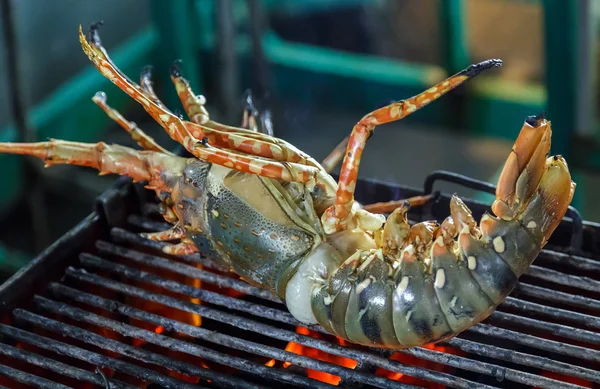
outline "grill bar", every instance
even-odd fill
[[[148,369],[142,368],[128,363],[67,344],[6,325],[0,323],[0,333],[22,342],[28,343],[37,347],[52,351],[56,353],[79,359],[97,366],[107,367],[144,380],[157,383],[167,388],[180,389],[178,388],[195,389],[201,389],[203,386],[192,385],[157,373]]]
[[[68,297],[81,302],[86,297],[86,302],[120,314],[180,332],[213,343],[262,356],[288,362],[301,367],[333,374],[351,382],[359,382],[381,388],[412,388],[407,385],[380,377],[370,375],[336,365],[316,360],[272,347],[193,326],[157,315],[148,313],[114,301],[100,298],[91,299],[83,293],[70,288]],[[138,288],[116,282],[88,273],[70,272],[70,276],[132,296],[144,299],[199,315],[212,320],[216,320],[245,329],[249,329],[238,325],[242,320],[253,327],[258,323],[231,315],[219,312],[213,309],[142,290]],[[437,383],[444,374],[432,372],[429,376],[423,378]],[[416,370],[409,366],[402,366],[407,372],[402,373],[413,376],[412,370]],[[67,289],[52,285],[54,292]],[[271,332],[252,330],[255,332],[270,336]],[[230,320],[218,320],[219,316],[225,316]],[[459,379],[455,377],[447,376],[450,380]],[[315,388],[315,384],[311,383]]]
[[[511,324],[516,323],[531,328],[545,331],[559,337],[585,342],[591,344],[600,345],[600,334],[590,331],[580,329],[559,324],[551,323],[503,312],[494,312],[490,317],[490,321],[493,323]]]
[[[203,282],[206,282],[224,288],[230,288],[240,292],[274,302],[282,302],[276,298],[269,292],[252,286],[242,281],[208,272],[202,270],[192,266],[172,261],[162,257],[154,256],[114,245],[105,241],[100,240],[95,244],[100,253],[111,255],[116,255],[133,261],[139,263],[195,278]]]
[[[0,375],[3,375],[23,384],[31,385],[37,388],[44,389],[74,389],[65,385],[64,385],[24,372],[20,370],[14,369],[7,366],[0,365]]]
[[[237,327],[265,334],[279,339],[291,341],[322,350],[326,352],[366,363],[392,371],[396,371],[411,376],[417,376],[412,372],[405,372],[407,366],[401,365],[387,359],[359,351],[335,345],[324,341],[301,335],[297,333],[258,323],[229,314],[213,310],[208,308],[161,295],[157,295],[87,273],[69,271],[69,274],[79,279],[99,285],[124,293],[136,296],[193,313],[225,323],[230,323]],[[442,363],[447,362],[455,367],[497,377],[500,370],[502,376],[527,385],[535,385],[546,388],[563,388],[568,387],[561,383],[534,375],[478,361],[473,361],[463,357],[454,356],[425,349],[420,349],[420,357],[425,359],[438,361]],[[81,293],[72,292],[70,297],[81,301]],[[119,313],[129,316],[129,313],[119,310]],[[154,324],[165,325],[161,321]],[[433,354],[437,355],[436,359],[432,358]],[[429,376],[430,381],[437,382]],[[57,289],[53,285],[53,290]],[[110,303],[107,308],[110,309]],[[135,317],[144,320],[140,317]]]
[[[263,306],[223,295],[213,292],[196,288],[173,281],[123,265],[111,262],[90,254],[82,253],[80,256],[80,261],[83,265],[95,268],[102,269],[134,279],[139,281],[151,283],[170,291],[188,296],[193,298],[197,298],[203,301],[269,319],[296,326],[301,325],[290,313],[277,309]],[[68,274],[81,271],[70,268],[66,270]],[[318,327],[313,328],[319,328],[319,332],[326,333],[322,328]]]
[[[5,344],[0,345],[0,354],[29,363],[29,364],[37,366],[81,381],[93,383],[97,385],[105,386],[105,380],[98,374],[94,374],[89,371],[70,366],[66,364],[44,357],[38,355],[34,353],[16,348]],[[106,379],[110,389],[136,389],[135,387],[116,380]]]
[[[149,248],[162,252],[161,248],[165,247],[165,243],[152,240],[145,239],[138,235],[118,227],[113,227],[111,230],[111,237],[117,241],[126,241],[132,243],[143,245]],[[180,255],[176,257],[190,263],[204,266],[210,269],[224,271],[229,271],[229,269],[223,267],[211,259],[198,255]],[[173,226],[163,223],[159,223],[163,226],[159,229],[148,231],[165,231]],[[128,218],[136,218],[136,215],[132,215]]]
[[[560,303],[582,308],[598,310],[600,313],[600,301],[587,297],[578,295],[574,295],[534,285],[521,281],[518,285],[516,291],[519,295],[543,299],[545,301]],[[118,228],[111,229],[111,235],[117,242],[124,243],[131,243],[139,245],[143,247],[160,250],[163,244],[159,242],[149,241],[144,239],[137,234]],[[136,226],[146,225],[148,219],[133,215],[129,218],[136,222]],[[214,262],[209,259],[205,259],[203,263],[209,268],[214,269],[218,268]],[[559,255],[565,255],[556,251],[544,250],[546,256]],[[557,283],[564,286],[577,286],[569,284],[569,279],[561,279]],[[539,277],[534,274],[533,276],[540,279],[551,281],[547,276]],[[166,223],[153,222],[164,227],[168,227]],[[535,309],[534,305],[525,308],[528,309]],[[188,256],[179,257],[188,261]],[[570,315],[575,312],[569,311],[569,318],[573,318]],[[514,298],[510,296],[507,301]],[[593,291],[598,291],[592,286]],[[547,308],[556,309],[558,308],[544,307]],[[587,282],[588,278],[582,282]]]
[[[586,309],[591,309],[600,312],[600,301],[588,297],[577,295],[573,295],[563,292],[553,290],[538,286],[528,284],[520,282],[515,290],[519,295],[537,298],[545,301],[558,303]]]
[[[600,282],[587,277],[573,275],[562,273],[558,271],[541,267],[536,265],[531,265],[525,273],[526,275],[546,281],[552,282],[562,286],[575,287],[586,291],[597,292],[600,290]]]
[[[522,345],[546,351],[565,355],[583,359],[595,362],[600,362],[600,352],[582,347],[545,339],[529,335],[514,331],[483,324],[477,324],[465,332],[474,332],[483,335],[511,341]]]
[[[567,253],[560,252],[555,250],[543,249],[542,250],[536,259],[537,264],[551,264],[563,266],[568,266],[579,271],[589,273],[600,274],[600,262],[593,259]]]
[[[574,311],[552,307],[549,307],[544,305],[523,300],[509,296],[501,305],[504,308],[512,308],[523,312],[529,314],[529,317],[548,317],[552,319],[569,321],[593,329],[600,330],[600,318],[591,315],[579,313]]]
[[[597,274],[600,274],[600,262],[592,259],[580,256],[549,249],[542,249],[536,260],[536,263],[541,264],[551,264],[563,266],[568,266],[579,271],[589,272]],[[138,215],[131,215],[126,219],[131,225],[148,231],[163,231],[172,227],[168,223],[155,221]]]
[[[144,340],[169,349],[196,356],[224,365],[228,365],[247,372],[258,373],[264,377],[292,384],[303,383],[305,387],[328,387],[292,374],[278,374],[273,369],[239,358],[216,352],[208,348],[173,339],[150,331],[141,329],[76,308],[41,297],[36,295],[35,302],[36,306],[44,310],[63,315],[75,320],[111,329],[126,336]],[[198,376],[215,381],[229,388],[248,388],[261,389],[261,386],[226,376],[212,370],[181,362],[131,346],[126,345],[74,327],[69,327],[68,335],[105,349],[123,354],[144,361],[148,361],[191,376]],[[54,331],[61,331],[61,323],[55,321],[51,327],[43,322],[46,318],[34,318],[30,312],[19,312],[14,314],[29,322],[37,324]]]
[[[162,355],[156,354],[137,347],[130,346],[114,340],[106,338],[97,334],[19,309],[14,312],[15,318],[51,331],[91,344],[109,351],[118,353],[141,361],[155,364],[192,377],[200,377],[217,382],[228,388],[244,388],[261,389],[262,387],[220,374],[211,370],[168,358]],[[60,305],[50,300],[36,296],[36,305],[41,308],[55,313],[59,313],[76,320],[84,320],[100,326],[103,318],[85,311]],[[156,336],[160,341],[156,343],[164,347],[168,347],[169,339],[163,335],[154,334],[149,331],[141,330]],[[94,316],[96,320],[79,317],[76,314]],[[203,354],[206,350],[199,347],[198,353]],[[106,319],[114,324],[120,323]],[[106,326],[111,330],[114,326]],[[135,337],[135,335],[127,335]]]
[[[469,353],[479,355],[488,358],[492,358],[517,364],[554,372],[588,380],[593,382],[600,383],[600,376],[597,371],[553,360],[548,358],[535,355],[526,354],[518,351],[504,349],[493,345],[483,344],[458,337],[443,342],[443,343]],[[513,378],[507,377],[503,371],[498,368],[496,377],[500,380],[508,379],[513,381]],[[440,357],[440,361],[444,358]]]
[[[143,264],[171,271],[178,274],[187,275],[221,287],[231,288],[240,292],[274,302],[280,302],[267,291],[251,286],[246,283],[226,277],[203,271],[195,267],[175,262],[162,257],[154,256],[118,246],[105,241],[98,241],[96,246],[102,254],[116,255]],[[600,329],[600,319],[568,310],[549,307],[512,297],[508,297],[499,307],[518,309],[529,314],[541,314],[557,319],[572,321],[590,328]],[[550,326],[558,330],[567,338],[595,343],[600,342],[600,335],[593,333],[558,325]],[[496,312],[490,317],[496,319],[500,322],[521,322],[525,319],[518,316]],[[533,328],[549,330],[549,326],[534,320],[528,320],[527,323]],[[115,228],[115,233],[123,236],[131,233]]]
[[[102,269],[139,281],[151,283],[170,291],[199,299],[214,304],[224,306],[265,318],[297,326],[303,326],[303,324],[297,321],[287,312],[231,298],[185,285],[172,281],[122,265],[113,263],[88,254],[81,254],[80,259],[84,265]],[[466,331],[480,333],[502,339],[509,340],[546,351],[550,351],[565,355],[581,358],[596,362],[600,361],[600,352],[577,346],[569,345],[505,329],[483,324],[479,324]],[[234,304],[229,305],[228,300],[234,300]],[[73,270],[67,270],[68,274]]]
[[[329,388],[333,386],[306,377],[306,368],[342,377],[341,386],[352,385],[385,388],[414,388],[407,384],[374,374],[377,368],[456,388],[531,387],[551,389],[581,387],[544,376],[546,372],[554,372],[600,384],[600,349],[600,262],[587,254],[598,250],[595,234],[600,227],[584,223],[573,210],[558,229],[557,239],[546,247],[514,291],[486,321],[476,325],[459,336],[440,343],[462,351],[459,355],[422,347],[400,350],[378,350],[352,345],[341,346],[321,326],[306,326],[294,319],[279,299],[269,293],[230,276],[221,264],[199,255],[168,256],[161,251],[164,243],[145,240],[135,230],[161,231],[172,226],[150,218],[160,218],[155,203],[135,185],[123,184],[99,200],[93,232],[83,244],[63,238],[45,255],[53,263],[58,263],[56,274],[44,279],[42,262],[36,265],[21,278],[33,280],[38,273],[48,294],[40,295],[38,290],[19,292],[15,279],[3,288],[0,310],[22,304],[11,297],[15,293],[33,303],[12,311],[15,325],[0,324],[0,356],[40,368],[38,378],[20,364],[4,368],[0,375],[18,376],[23,380],[44,380],[27,384],[33,387],[65,388],[44,371],[62,374],[75,380],[104,387],[105,377],[92,371],[95,365],[113,369],[124,375],[133,376],[171,388],[199,387],[165,375],[167,370],[210,381],[209,387],[269,388],[294,383],[301,387]],[[381,201],[422,193],[413,189],[374,183],[363,184],[356,196]],[[283,350],[288,341],[358,362],[353,369]],[[418,223],[423,217],[444,218],[449,197],[440,193],[435,202],[420,210],[413,210],[409,218]],[[53,352],[56,356],[41,355],[1,343],[3,336]],[[170,318],[174,309],[203,317],[201,327]],[[140,347],[100,335],[97,329],[119,334],[126,338],[143,340],[147,347]],[[394,353],[402,353],[426,363],[430,361],[444,368],[415,366],[401,357],[399,362],[389,358]],[[89,369],[69,366],[60,356],[75,358],[90,364]],[[298,333],[295,327],[304,327],[327,335],[316,338]],[[196,288],[174,279],[179,274],[202,282]],[[490,206],[471,200],[469,205],[477,216]],[[294,364],[287,369],[264,365],[268,359]],[[107,387],[137,387],[114,380],[105,382]],[[154,314],[145,301],[169,308]],[[184,354],[201,358],[217,370],[186,358]],[[121,302],[102,297],[106,291],[116,292]],[[88,248],[94,251],[79,255],[79,268],[70,267],[77,255]],[[238,374],[220,373],[220,365],[238,370]],[[130,208],[141,206],[143,216],[133,215]],[[227,290],[241,292],[246,298],[232,297]],[[161,326],[164,332],[147,329],[147,325]],[[60,274],[65,275],[61,281],[47,285]],[[38,335],[33,328],[55,333]],[[53,334],[66,335],[66,343]],[[100,354],[120,354],[114,359]]]

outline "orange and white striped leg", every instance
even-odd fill
[[[178,95],[186,113],[191,122],[198,124],[204,124],[210,120],[209,113],[205,107],[206,99],[203,95],[196,95],[193,91],[187,79],[182,76],[181,69],[178,60],[171,65],[171,79],[175,86]]]
[[[322,221],[325,232],[330,233],[346,229],[351,222],[354,199],[354,191],[363,150],[367,141],[372,135],[376,126],[399,120],[432,102],[469,79],[473,78],[483,71],[501,65],[501,60],[492,59],[473,65],[450,77],[429,89],[413,97],[397,102],[376,110],[363,117],[354,127],[350,136],[342,164],[335,204],[328,208],[322,216]]]
[[[193,254],[199,252],[198,248],[190,241],[185,238],[182,242],[175,244],[171,244],[165,245],[162,249],[163,252],[170,255],[186,255]]]
[[[210,143],[209,134],[204,127],[190,122],[185,122],[171,112],[158,105],[145,93],[143,89],[125,76],[112,64],[100,42],[96,26],[92,26],[90,33],[92,44],[88,42],[80,27],[80,41],[84,51],[92,62],[105,76],[126,93],[140,103],[145,109],[162,127],[166,129],[171,138],[183,145],[190,153],[202,160],[231,168],[239,171],[282,180],[297,182],[322,181],[324,177],[320,168],[290,162],[282,163],[277,161],[282,156],[276,146],[255,140],[242,139],[236,134],[224,134],[230,137],[235,136],[243,142],[227,141],[224,147],[233,146],[238,151],[251,155],[247,156],[235,152],[219,149],[224,139],[218,136],[213,138],[216,148]],[[257,158],[252,155],[258,155],[264,158]]]
[[[247,137],[238,133],[228,133],[216,130],[190,122],[185,121],[170,111],[152,95],[146,92],[146,90],[132,81],[115,66],[107,55],[106,50],[102,47],[96,25],[90,28],[90,42],[88,42],[80,26],[80,41],[83,49],[91,61],[101,72],[106,77],[136,101],[167,131],[171,138],[183,145],[190,153],[194,154],[194,149],[200,141],[204,139],[212,145],[224,149],[229,149],[250,155],[255,155],[265,158],[289,162],[297,162],[302,159],[297,156],[283,151],[278,145]],[[250,134],[259,134],[251,131],[246,131]],[[224,152],[233,155],[239,155],[236,153]],[[237,129],[239,133],[243,129]]]
[[[415,196],[405,199],[400,200],[396,200],[385,202],[374,203],[362,206],[364,210],[369,212],[378,214],[391,213],[396,209],[404,205],[408,202],[411,208],[416,207],[422,206],[426,204],[432,200],[435,196],[433,194],[427,195]]]
[[[186,235],[184,229],[180,225],[176,225],[171,228],[167,230],[159,232],[146,233],[142,233],[139,235],[149,240],[162,242],[169,241],[184,239]]]
[[[164,179],[179,174],[185,166],[186,159],[174,157],[151,151],[140,151],[118,145],[111,145],[101,142],[95,144],[65,141],[53,139],[47,142],[31,143],[0,143],[0,153],[7,153],[34,156],[44,161],[46,167],[56,164],[67,164],[91,167],[99,171],[100,175],[113,174],[130,177],[135,181],[148,181],[147,188],[161,191],[170,192],[170,188]]]
[[[331,152],[321,163],[325,171],[329,173],[333,171],[337,165],[341,162],[345,154],[349,139],[349,136],[345,137]]]
[[[116,110],[107,104],[107,98],[105,92],[97,92],[92,99],[110,118],[116,122],[131,135],[132,139],[142,148],[145,150],[149,150],[164,153],[170,155],[174,155],[162,147],[151,137],[138,127],[136,123],[127,120]]]

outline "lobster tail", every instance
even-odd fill
[[[550,148],[551,132],[550,122],[541,117],[530,117],[526,121],[505,165],[498,183],[497,198],[492,207],[495,216],[485,213],[478,226],[467,206],[455,195],[450,201],[450,216],[440,225],[434,222],[422,222],[410,227],[406,219],[407,206],[400,207],[389,216],[381,233],[381,248],[358,251],[314,286],[311,302],[314,318],[329,331],[356,343],[383,348],[402,348],[436,342],[454,336],[488,317],[515,287],[519,278],[534,260],[565,214],[575,190],[566,162],[560,156],[546,157]]]

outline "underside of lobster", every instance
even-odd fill
[[[253,110],[246,111],[241,129],[211,121],[203,96],[196,95],[175,66],[170,74],[189,120],[172,113],[157,97],[152,87],[150,67],[143,70],[138,85],[118,69],[102,46],[95,24],[86,37],[80,29],[80,42],[85,53],[102,74],[140,104],[193,158],[182,158],[166,150],[107,104],[105,93],[99,92],[92,100],[125,129],[143,150],[139,151],[118,145],[77,143],[59,140],[37,143],[0,143],[0,152],[37,156],[48,165],[69,164],[93,167],[103,174],[119,174],[144,183],[159,196],[163,217],[174,226],[167,231],[145,234],[146,238],[170,243],[163,251],[174,255],[197,253],[213,258],[248,282],[268,290],[283,300],[294,317],[305,324],[317,323],[335,335],[363,345],[386,348],[406,348],[450,338],[488,317],[515,287],[519,277],[535,259],[567,211],[575,190],[566,162],[559,156],[548,156],[551,140],[551,124],[542,116],[528,116],[501,173],[491,214],[484,215],[478,225],[465,205],[456,195],[452,198],[449,217],[440,224],[430,220],[410,226],[405,213],[423,198],[378,205],[376,214],[354,201],[354,193],[362,152],[377,125],[399,120],[487,69],[501,65],[500,60],[489,60],[472,66],[416,96],[389,105],[366,115],[356,124],[347,140],[322,165],[289,143],[260,130]],[[340,177],[337,184],[328,172],[343,157]]]

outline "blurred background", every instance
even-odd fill
[[[112,59],[134,80],[144,65],[154,65],[155,89],[171,109],[182,109],[169,79],[169,67],[174,60],[182,59],[182,69],[197,93],[205,94],[212,119],[230,124],[240,124],[244,90],[251,88],[260,108],[269,109],[276,136],[286,139],[321,161],[351,130],[354,123],[370,110],[415,94],[474,62],[490,58],[502,58],[504,65],[485,74],[403,121],[379,127],[366,149],[359,175],[421,188],[425,178],[432,170],[449,170],[494,183],[526,116],[546,112],[553,125],[552,153],[566,156],[578,187],[573,204],[586,220],[600,222],[600,141],[598,37],[599,0],[114,0],[92,1],[64,0],[0,0],[0,141],[63,139],[88,142],[104,141],[136,147],[129,137],[90,100],[99,89],[108,93],[108,103],[171,150],[176,146],[142,108],[99,74],[79,48],[77,26],[104,20],[100,33]],[[86,168],[58,166],[46,170],[38,160],[0,155],[0,281],[13,273],[92,211],[96,197],[112,185],[116,177],[99,175]],[[491,196],[460,189],[459,194],[491,202]],[[452,192],[457,188],[439,187]]]

